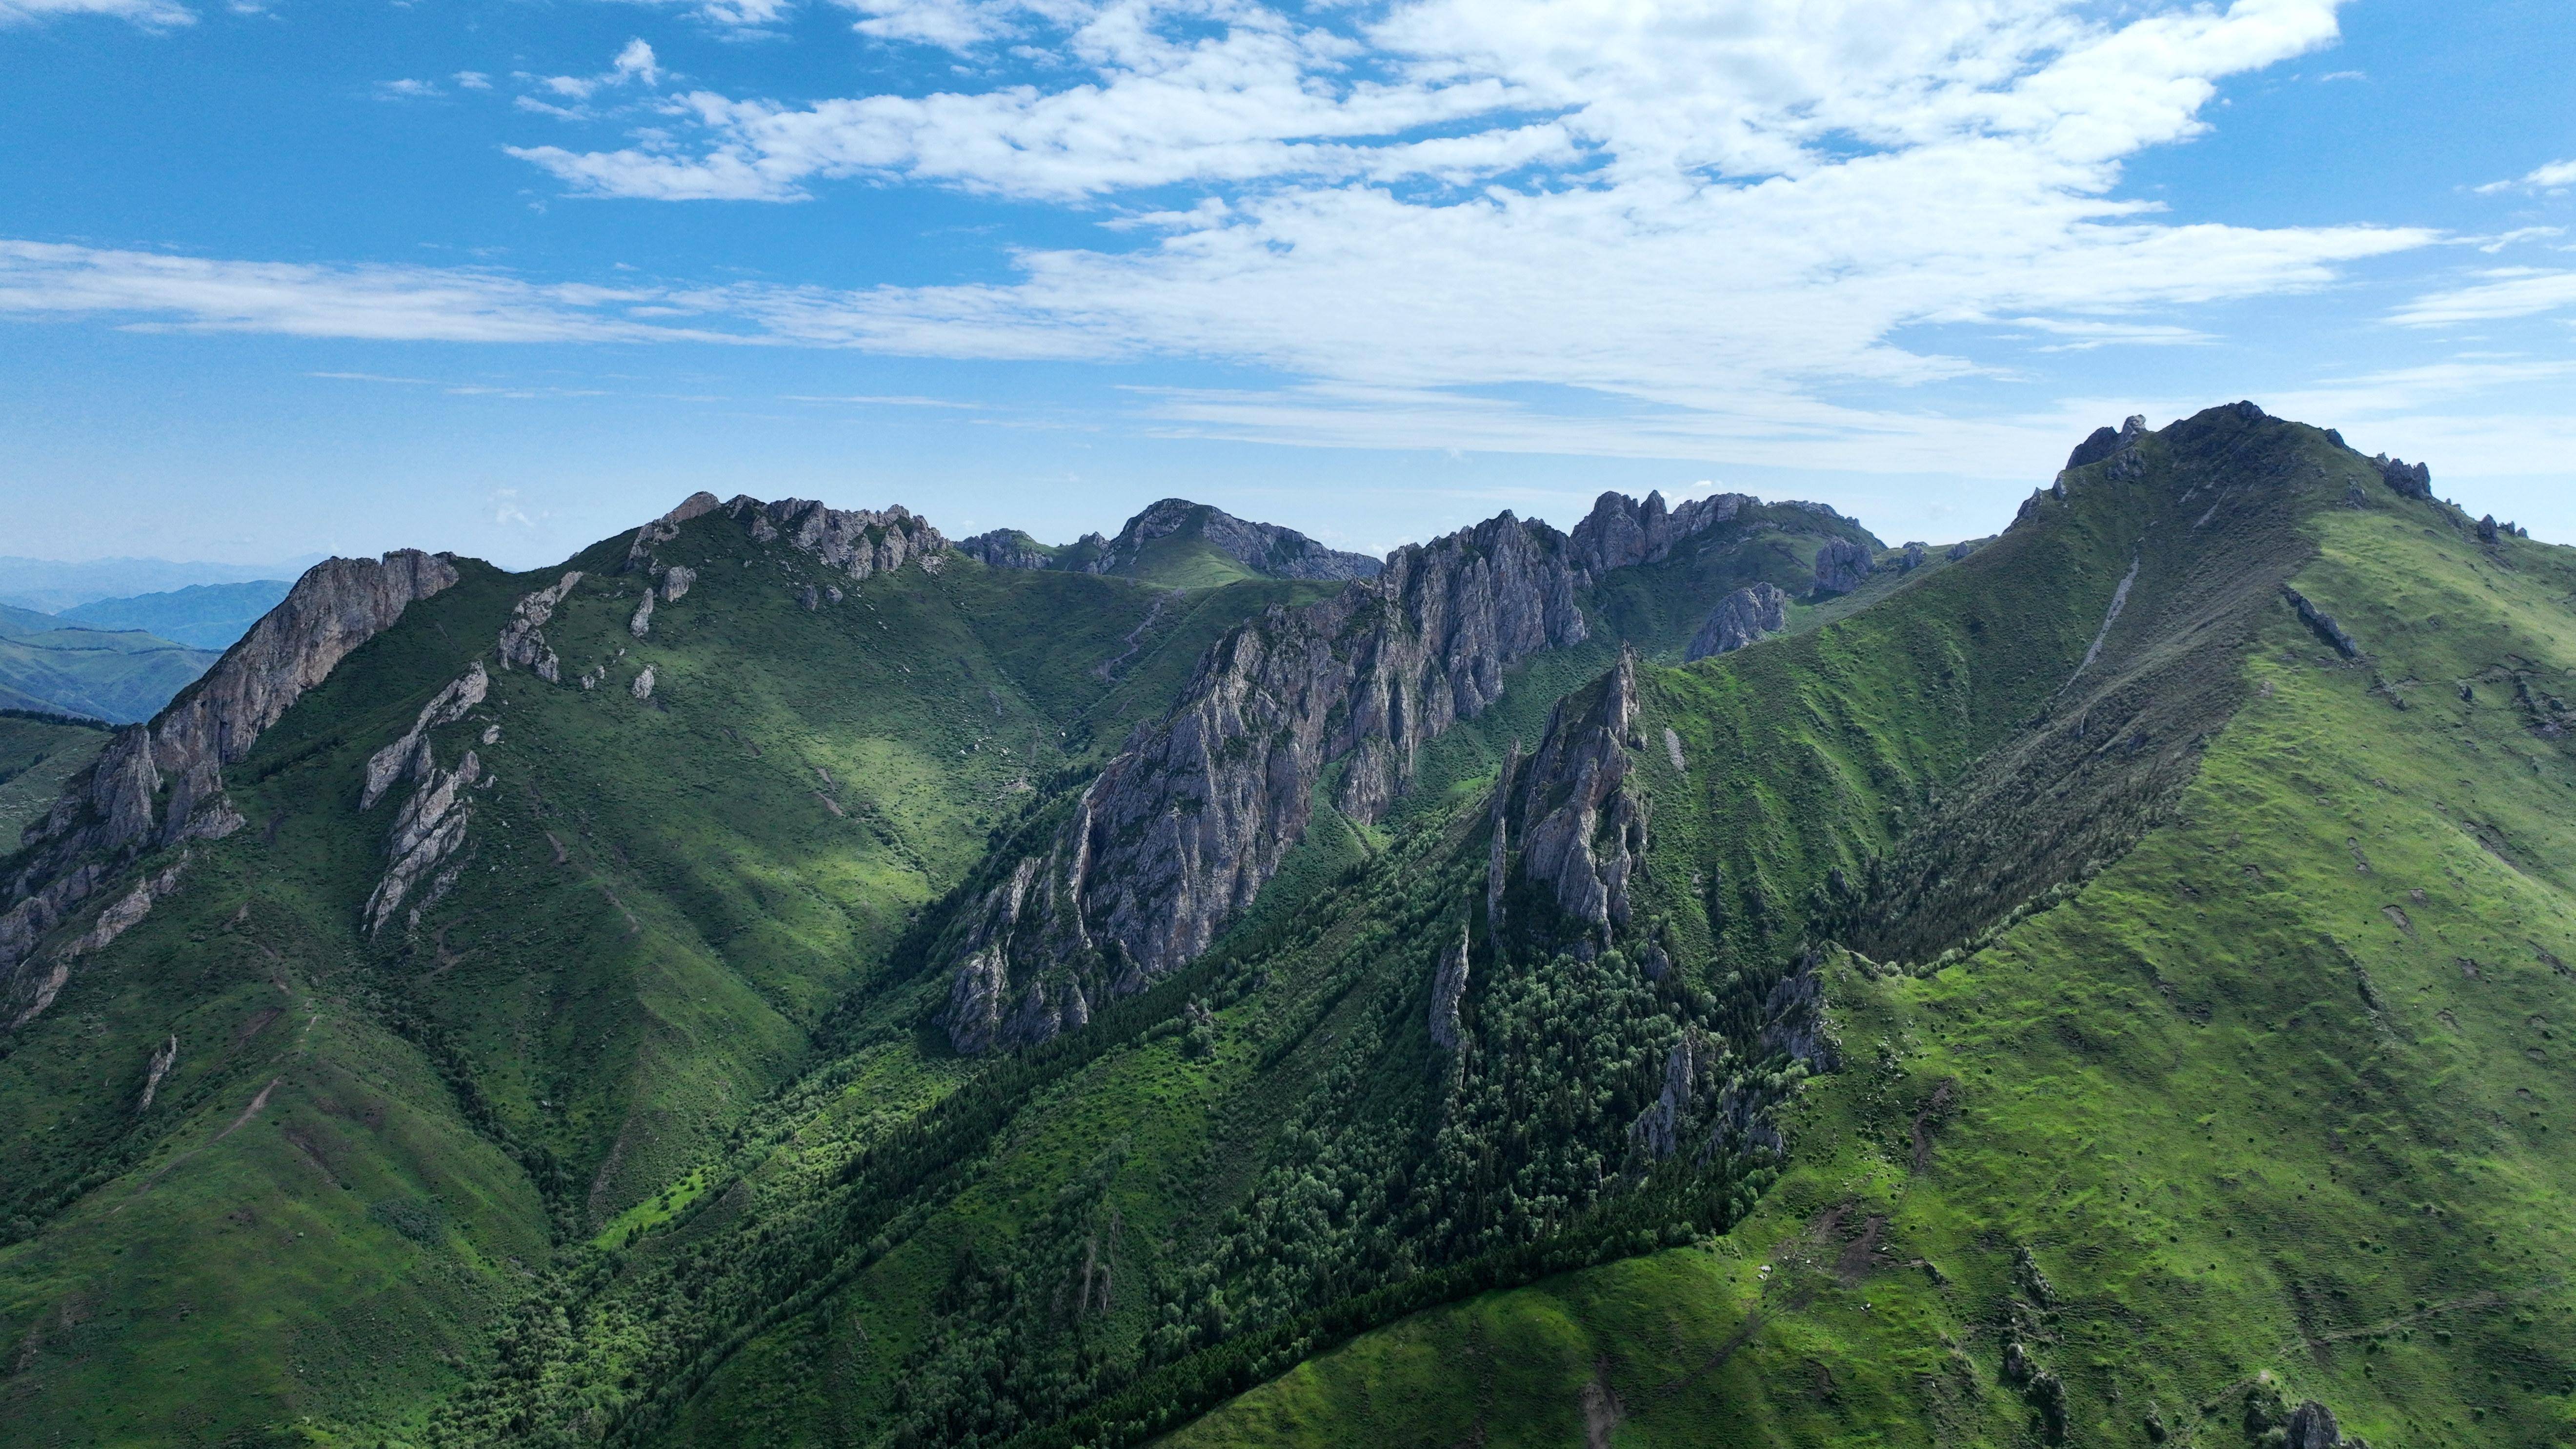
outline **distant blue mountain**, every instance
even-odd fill
[[[286,580],[266,579],[235,583],[200,584],[173,591],[94,601],[60,611],[59,619],[94,629],[138,630],[199,649],[221,651],[240,638],[262,616],[282,600],[292,585]]]
[[[250,565],[140,558],[114,558],[69,562],[0,555],[0,603],[55,615],[96,601],[185,589],[191,586],[297,578],[323,554],[274,563]]]

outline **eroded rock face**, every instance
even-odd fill
[[[1350,761],[1334,803],[1358,819],[1375,821],[1411,777],[1417,750],[1457,720],[1479,714],[1499,694],[1504,670],[1529,654],[1582,641],[1586,627],[1575,597],[1580,576],[1563,533],[1506,514],[1468,531],[1394,553],[1380,576],[1301,609],[1278,608],[1232,631],[1206,654],[1171,717],[1139,733],[1093,782],[1030,875],[989,893],[963,936],[947,1026],[962,1051],[1029,1043],[1061,1028],[1062,1016],[1027,1016],[1035,1035],[1022,1035],[996,1008],[1024,980],[1051,974],[1077,983],[1090,1000],[1133,991],[1198,954],[1271,876],[1306,826],[1315,782],[1328,763]]]
[[[157,1094],[158,1088],[175,1065],[178,1053],[177,1037],[172,1033],[163,1045],[154,1051],[147,1063],[147,1079],[136,1108],[137,1116],[149,1110]]]
[[[1442,954],[1434,980],[1429,1011],[1429,1034],[1437,1046],[1454,1051],[1459,1047],[1462,1031],[1462,1004],[1469,982],[1469,937],[1463,925],[1458,942]]]
[[[462,718],[488,695],[489,677],[479,659],[458,679],[450,683],[421,710],[412,727],[401,737],[372,755],[365,768],[360,810],[371,809],[393,785],[405,777],[417,777],[431,767],[425,754],[427,732]],[[498,725],[486,732],[485,744],[498,740]]]
[[[417,787],[396,815],[387,839],[388,868],[362,908],[369,934],[377,934],[418,891],[407,920],[416,926],[420,912],[436,902],[454,882],[460,865],[449,865],[464,845],[472,807],[464,792],[482,776],[478,755],[469,748],[453,770],[440,770],[425,747],[417,757],[422,766]]]
[[[2429,466],[2423,463],[2410,465],[2381,453],[2374,458],[2387,487],[2401,497],[2416,499],[2428,499],[2432,496]]]
[[[654,547],[675,540],[679,534],[680,525],[725,506],[711,493],[702,491],[693,494],[660,518],[640,527],[631,543],[626,568],[631,570],[652,565]]]
[[[1562,700],[1512,796],[1521,871],[1528,880],[1547,889],[1564,915],[1590,929],[1593,938],[1584,945],[1603,945],[1630,921],[1629,883],[1642,868],[1646,847],[1646,810],[1638,794],[1626,788],[1635,741],[1636,684],[1634,655],[1625,652],[1587,708],[1569,719]]]
[[[898,568],[915,559],[931,560],[947,547],[947,541],[930,524],[899,505],[883,511],[832,509],[815,500],[789,499],[766,503],[739,495],[721,506],[730,516],[743,523],[757,543],[783,542],[861,580]]]
[[[1670,510],[1659,492],[1650,493],[1642,503],[1617,492],[1604,492],[1571,536],[1571,551],[1587,582],[1594,582],[1614,568],[1664,561],[1677,544],[1710,528],[1731,521],[1756,500],[1745,494],[1719,494],[1687,502]]]
[[[1873,570],[1871,551],[1857,543],[1846,539],[1832,539],[1819,548],[1814,561],[1814,591],[1819,595],[1836,595],[1849,593],[1859,588]]]
[[[26,836],[27,853],[0,892],[0,981],[13,1001],[33,995],[24,970],[39,941],[142,852],[192,838],[220,838],[242,822],[223,794],[222,768],[245,757],[261,733],[354,650],[398,619],[406,608],[457,583],[458,573],[448,556],[403,549],[376,559],[333,559],[317,565],[212,668],[147,724],[123,729]]]
[[[1734,651],[1787,628],[1788,594],[1767,581],[1740,588],[1727,595],[1713,610],[1686,650],[1686,662]]]
[[[991,567],[1031,570],[1042,570],[1054,566],[1054,551],[1047,548],[1030,535],[1018,529],[997,529],[956,541],[953,545],[958,551]]]
[[[583,576],[580,571],[567,571],[555,585],[534,591],[518,600],[496,643],[503,668],[524,667],[550,683],[560,683],[560,659],[546,641],[541,627],[550,621],[554,611],[579,583]]]

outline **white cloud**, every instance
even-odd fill
[[[379,99],[396,100],[433,98],[444,94],[434,83],[407,78],[378,82],[375,87],[375,92]]]
[[[2489,269],[2473,274],[2486,280],[2470,286],[2415,297],[2391,314],[2391,321],[2410,326],[2432,326],[2501,320],[2541,314],[2576,303],[2576,271],[2516,267]]]
[[[2576,160],[2562,160],[2543,164],[2522,177],[2489,183],[2473,188],[2479,194],[2493,194],[2510,190],[2549,190],[2576,186]]]
[[[454,74],[451,79],[460,89],[471,90],[487,90],[491,88],[491,80],[487,74],[473,71],[461,71]]]
[[[684,9],[694,18],[722,31],[754,35],[784,21],[796,9],[795,0],[623,0],[623,3],[646,5],[667,9]]]
[[[519,108],[569,119],[591,119],[591,114],[580,106],[600,91],[639,83],[648,89],[659,85],[663,74],[651,45],[640,38],[631,38],[612,59],[608,70],[589,76],[560,75],[539,77],[520,72],[517,78],[571,104],[561,105],[523,94],[515,99]]]
[[[0,26],[32,23],[69,16],[84,15],[122,19],[151,29],[193,24],[196,18],[192,11],[169,0],[0,0]]]

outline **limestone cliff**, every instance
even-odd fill
[[[28,834],[11,876],[0,890],[0,981],[12,1001],[30,997],[27,964],[38,942],[138,854],[190,838],[220,838],[242,823],[224,796],[222,769],[246,756],[257,738],[352,651],[397,620],[410,605],[454,585],[459,573],[446,556],[402,549],[379,559],[331,559],[317,565],[214,666],[149,723],[122,730]]]
[[[1570,944],[1585,950],[1604,946],[1631,921],[1630,883],[1641,868],[1646,848],[1646,807],[1628,783],[1632,751],[1638,748],[1635,659],[1625,652],[1587,704],[1579,694],[1559,703],[1543,740],[1513,784],[1505,806],[1522,876],[1553,904],[1579,935]]]
[[[1354,818],[1375,821],[1412,776],[1417,751],[1459,719],[1476,716],[1500,693],[1504,670],[1538,650],[1580,643],[1587,631],[1576,595],[1583,576],[1566,534],[1506,514],[1458,534],[1391,554],[1382,573],[1310,606],[1274,609],[1229,633],[1203,658],[1174,713],[1139,732],[1085,791],[1048,847],[1024,861],[973,910],[952,952],[958,968],[945,1021],[957,1046],[972,1051],[1044,1040],[1107,993],[1126,994],[1197,955],[1271,877],[1306,827],[1315,786],[1328,764],[1348,762],[1333,803]]]
[[[1788,594],[1766,581],[1734,590],[1714,608],[1685,652],[1686,663],[1736,650],[1787,629]]]

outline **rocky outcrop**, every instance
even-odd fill
[[[2290,1415],[2286,1427],[2286,1449],[2341,1449],[2347,1442],[2340,1433],[2339,1426],[2330,1409],[2313,1399],[2303,1401]]]
[[[698,571],[685,566],[673,565],[662,570],[658,584],[661,601],[666,604],[676,602],[686,595],[698,577]]]
[[[222,769],[246,756],[259,736],[352,651],[397,620],[410,605],[454,585],[459,575],[448,557],[406,549],[372,559],[331,559],[310,569],[279,604],[149,724],[122,729],[28,835],[15,872],[0,889],[0,981],[12,1001],[32,995],[22,977],[38,943],[138,854],[188,839],[221,837],[242,823],[223,793]]]
[[[554,585],[531,592],[516,603],[511,619],[504,625],[498,639],[498,653],[503,668],[524,667],[550,683],[560,683],[560,659],[547,642],[541,628],[584,576],[580,571],[569,571]]]
[[[1624,652],[1618,664],[1602,682],[1589,704],[1569,719],[1566,701],[1559,701],[1545,737],[1515,787],[1512,813],[1520,842],[1519,867],[1524,879],[1546,891],[1566,918],[1590,932],[1580,947],[1603,945],[1631,919],[1629,884],[1642,868],[1646,847],[1646,811],[1640,796],[1625,788],[1636,739],[1636,683],[1634,654]]]
[[[640,640],[649,636],[652,617],[657,597],[656,587],[648,586],[643,592],[639,603],[629,620],[629,631],[632,637]]]
[[[2318,609],[2314,604],[2296,589],[2283,585],[2282,595],[2291,605],[2302,622],[2346,659],[2357,660],[2363,658],[2363,651],[2354,638],[2331,616]]]
[[[651,567],[656,546],[678,539],[681,525],[725,506],[711,493],[702,491],[693,494],[660,518],[639,527],[631,543],[626,566],[628,570]]]
[[[1715,607],[1686,650],[1686,662],[1734,651],[1786,629],[1789,595],[1767,581],[1736,589]]]
[[[639,701],[646,701],[652,697],[656,684],[656,673],[653,666],[648,665],[642,669],[630,686],[631,697]]]
[[[957,541],[952,545],[960,552],[990,567],[1029,570],[1041,570],[1053,567],[1056,551],[1042,544],[1024,531],[1005,528],[990,531]]]
[[[159,1087],[175,1065],[178,1052],[177,1037],[173,1034],[166,1039],[165,1043],[154,1051],[147,1062],[147,1078],[135,1110],[138,1116],[149,1110],[155,1099]]]
[[[1630,1126],[1631,1142],[1648,1158],[1660,1159],[1672,1156],[1689,1136],[1703,1100],[1712,1092],[1722,1051],[1694,1026],[1686,1027],[1667,1053],[1663,1085],[1658,1098]]]
[[[1463,924],[1458,941],[1442,954],[1433,982],[1428,1024],[1431,1040],[1443,1049],[1455,1051],[1461,1042],[1463,1001],[1469,982],[1469,936]]]
[[[405,778],[419,778],[434,766],[427,756],[427,732],[460,719],[488,696],[489,677],[479,659],[458,679],[446,686],[422,708],[412,726],[403,736],[376,752],[365,765],[360,810],[371,809],[393,785]],[[497,739],[497,724],[485,742]]]
[[[480,758],[469,748],[453,770],[440,770],[426,745],[414,754],[416,788],[398,812],[387,839],[388,867],[362,908],[368,933],[377,935],[416,892],[420,892],[407,920],[416,926],[420,912],[436,902],[454,882],[462,863],[452,864],[465,842],[471,806],[464,792],[482,777]]]
[[[1604,492],[1571,536],[1571,550],[1588,583],[1596,581],[1612,569],[1664,561],[1680,543],[1712,528],[1731,521],[1760,501],[1746,494],[1716,494],[1669,509],[1659,492],[1650,493],[1643,503],[1617,492]]]
[[[41,971],[23,972],[23,992],[13,989],[10,1000],[24,999],[27,1003],[8,1024],[13,1030],[38,1017],[50,1006],[66,983],[78,958],[104,949],[147,916],[154,903],[170,895],[179,884],[189,859],[184,851],[179,860],[157,873],[144,877],[128,892],[99,912],[89,930],[59,946]]]
[[[933,526],[899,505],[883,511],[832,509],[815,500],[786,499],[767,503],[739,495],[721,506],[728,515],[742,523],[755,541],[764,544],[781,542],[861,581],[919,558],[927,563],[949,545]]]
[[[1818,1073],[1836,1072],[1841,1067],[1840,1044],[1824,1008],[1820,955],[1811,952],[1795,970],[1775,984],[1766,1001],[1758,1046],[1762,1053],[1784,1055]]]
[[[1204,656],[1171,716],[1138,731],[1081,796],[1048,847],[978,906],[953,953],[958,967],[946,1024],[961,1050],[1027,1043],[1061,1029],[1063,1015],[1028,1015],[1034,1034],[1024,1035],[997,1008],[1049,975],[1077,984],[1089,999],[1131,992],[1195,956],[1271,877],[1306,827],[1316,784],[1327,765],[1347,761],[1333,804],[1360,821],[1376,821],[1411,777],[1417,751],[1459,719],[1476,716],[1500,693],[1504,671],[1527,655],[1587,637],[1576,595],[1580,577],[1562,533],[1505,514],[1473,529],[1393,553],[1381,575],[1302,608],[1278,607],[1230,632]]]
[[[1814,560],[1814,593],[1820,596],[1847,594],[1859,588],[1873,570],[1872,552],[1863,545],[1847,539],[1829,539],[1818,550]]]
[[[2421,462],[2410,465],[2381,453],[2373,459],[2386,486],[2401,497],[2413,499],[2428,499],[2432,496],[2429,466]]]

